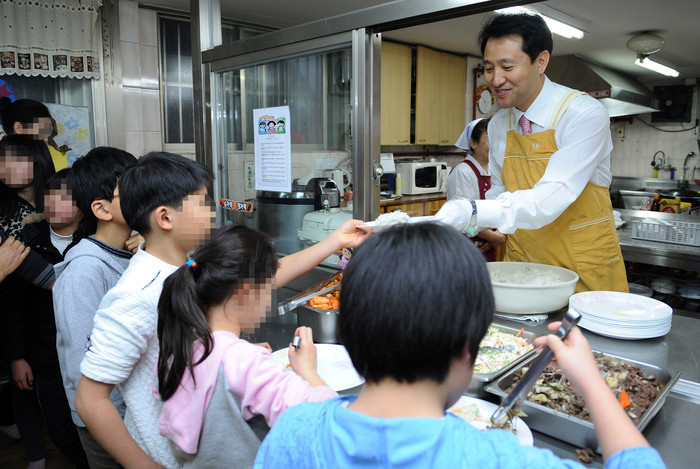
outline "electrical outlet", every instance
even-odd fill
[[[625,136],[625,128],[624,126],[620,126],[616,128],[616,137],[620,138],[624,138]]]

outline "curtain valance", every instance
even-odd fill
[[[102,2],[98,0],[0,0],[0,75],[17,74],[27,76],[71,77],[76,78],[99,78],[99,56],[100,58],[98,12]]]

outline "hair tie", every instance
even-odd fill
[[[190,259],[184,264],[186,265],[191,269],[194,271],[196,271],[198,266],[197,262],[192,259]]]

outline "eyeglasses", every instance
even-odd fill
[[[115,194],[114,196],[113,194],[113,199],[117,199],[119,198],[119,194]]]

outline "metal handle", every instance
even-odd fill
[[[545,346],[539,356],[533,361],[528,370],[510,394],[504,398],[501,404],[491,417],[491,421],[495,426],[503,425],[510,417],[514,409],[519,408],[529,392],[544,370],[554,356],[554,352],[547,346]],[[561,326],[553,333],[563,341],[571,329],[577,324],[581,317],[580,314],[572,309],[569,309],[561,322]]]

